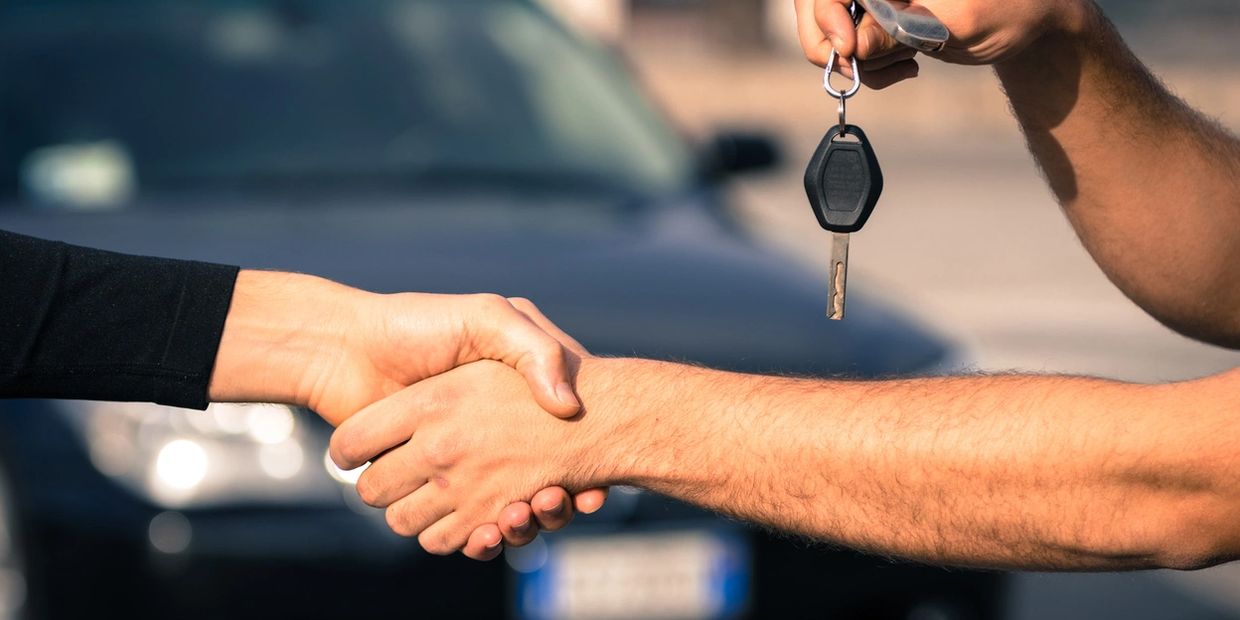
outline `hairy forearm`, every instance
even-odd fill
[[[997,66],[997,71],[1034,155],[1085,246],[1119,288],[1156,318],[1184,334],[1225,346],[1240,347],[1240,197],[1240,140],[1175,97],[1134,57],[1109,22],[1092,3],[1079,2],[1080,12],[1065,20],[1065,28],[1046,35],[1021,54]]]
[[[1180,396],[1192,389],[1202,403],[1227,403],[1226,389],[1217,384],[1152,387],[1064,377],[984,377],[860,383],[745,376],[654,362],[605,360],[586,363],[580,383],[589,413],[609,423],[614,450],[605,456],[595,483],[637,485],[748,520],[851,547],[928,562],[991,567],[1105,569],[1208,564],[1236,547],[1223,534],[1240,502],[1235,476],[1234,421],[1240,410],[1192,409]]]

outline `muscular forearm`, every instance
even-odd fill
[[[1044,37],[996,69],[1034,155],[1086,247],[1119,288],[1159,320],[1185,334],[1222,345],[1240,347],[1240,207],[1240,142],[1230,133],[1177,99],[1135,58],[1096,6],[1082,1],[1079,14],[1066,15],[1063,27]]]
[[[1177,386],[1150,387],[1063,377],[987,377],[859,383],[744,376],[655,362],[587,360],[580,381],[589,412],[614,435],[596,483],[633,484],[756,522],[852,547],[935,563],[998,567],[1096,569],[1200,565],[1231,554],[1238,546],[1226,535],[1240,501],[1234,431],[1240,411],[1232,404],[1237,376]]]

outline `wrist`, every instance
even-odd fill
[[[1051,26],[1048,30],[1048,34],[1071,37],[1080,37],[1087,36],[1097,25],[1098,8],[1094,0],[1060,0],[1058,9],[1054,11]]]
[[[579,418],[579,428],[583,435],[579,444],[580,454],[572,460],[582,465],[583,488],[602,487],[629,483],[638,472],[639,454],[645,452],[645,443],[651,439],[643,427],[653,403],[641,394],[643,365],[654,363],[646,360],[584,356],[580,361],[576,375],[576,388],[583,404],[583,411]]]
[[[344,346],[356,305],[367,293],[316,277],[299,274],[243,270],[238,276],[218,353],[208,396],[214,402],[273,402],[312,407],[317,379],[345,353]]]
[[[1100,11],[1093,0],[1059,0],[1054,8],[1047,13],[1039,33],[1020,51],[996,63],[995,67],[1002,78],[1005,69],[1048,66],[1054,71],[1071,73],[1070,69],[1058,65],[1066,51],[1078,46],[1096,35],[1102,19]]]
[[[711,380],[715,372],[690,366],[642,359],[585,358],[577,378],[577,387],[585,407],[582,422],[588,431],[584,457],[578,460],[587,467],[587,487],[626,485],[656,490],[695,485],[702,469],[688,465],[688,455],[702,434],[711,432],[703,422],[713,417],[693,401],[694,395],[715,385]]]

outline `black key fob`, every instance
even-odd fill
[[[846,125],[842,133],[840,126],[835,126],[827,133],[812,157],[805,176],[805,187],[810,203],[821,226],[828,231],[838,233],[851,233],[859,231],[866,223],[878,201],[883,188],[882,172],[873,149],[863,131],[855,125]]]

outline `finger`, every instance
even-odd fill
[[[385,399],[372,404],[342,423],[332,435],[329,446],[329,453],[333,462],[343,470],[355,469],[386,451],[409,441],[422,415],[430,406],[423,395],[427,392],[427,383],[422,383],[405,389]]]
[[[536,537],[538,532],[530,505],[525,503],[517,503],[509,506],[501,512],[498,525],[506,546],[511,547],[520,547],[526,545]]]
[[[492,560],[497,557],[502,551],[503,538],[496,524],[486,524],[475,529],[469,538],[462,552],[465,556],[475,560],[484,562]]]
[[[434,555],[446,556],[463,550],[472,534],[472,529],[466,526],[460,516],[456,513],[452,513],[439,520],[423,531],[418,537],[419,544],[428,552]]]
[[[842,58],[850,59],[856,51],[856,26],[848,10],[851,0],[819,0],[814,4],[813,17],[818,27]]]
[[[857,59],[862,60],[879,58],[898,50],[911,49],[902,45],[889,35],[874,19],[871,14],[866,14],[858,25],[857,30]]]
[[[579,493],[573,498],[576,511],[585,514],[592,514],[601,509],[606,501],[609,491],[607,487],[600,488],[588,489]]]
[[[588,356],[589,352],[581,343],[565,332],[545,316],[537,306],[528,299],[518,297],[508,299],[516,309],[526,315],[535,325],[554,338],[570,351],[580,356]]]
[[[425,529],[453,512],[449,498],[434,484],[427,484],[389,506],[385,512],[386,522],[393,532],[404,537],[412,537],[420,535]]]
[[[572,501],[567,491],[559,487],[551,487],[538,492],[530,502],[534,517],[540,529],[547,531],[555,531],[561,529],[569,524],[574,516],[573,512]]]
[[[433,472],[426,462],[421,450],[412,443],[406,443],[374,460],[369,468],[361,474],[356,484],[357,491],[363,502],[372,507],[385,508],[420,488],[427,483]]]
[[[903,61],[911,60],[918,54],[917,50],[905,47],[880,57],[861,61],[858,66],[865,75],[865,73],[878,71]]]
[[[814,17],[814,7],[817,0],[796,0],[795,5],[797,21],[798,37],[806,58],[820,67],[825,67],[829,60],[835,46],[822,31]]]
[[[490,309],[490,319],[484,319],[481,326],[474,325],[474,349],[480,358],[499,360],[513,367],[524,376],[535,399],[543,409],[556,416],[568,418],[579,413],[581,405],[572,387],[566,349],[557,340],[540,328],[504,298],[499,298],[502,307],[497,305]],[[466,359],[462,363],[474,360]]]
[[[906,60],[879,71],[862,74],[863,80],[867,87],[876,90],[880,90],[886,88],[902,81],[914,78],[919,74],[919,66],[916,60]]]

